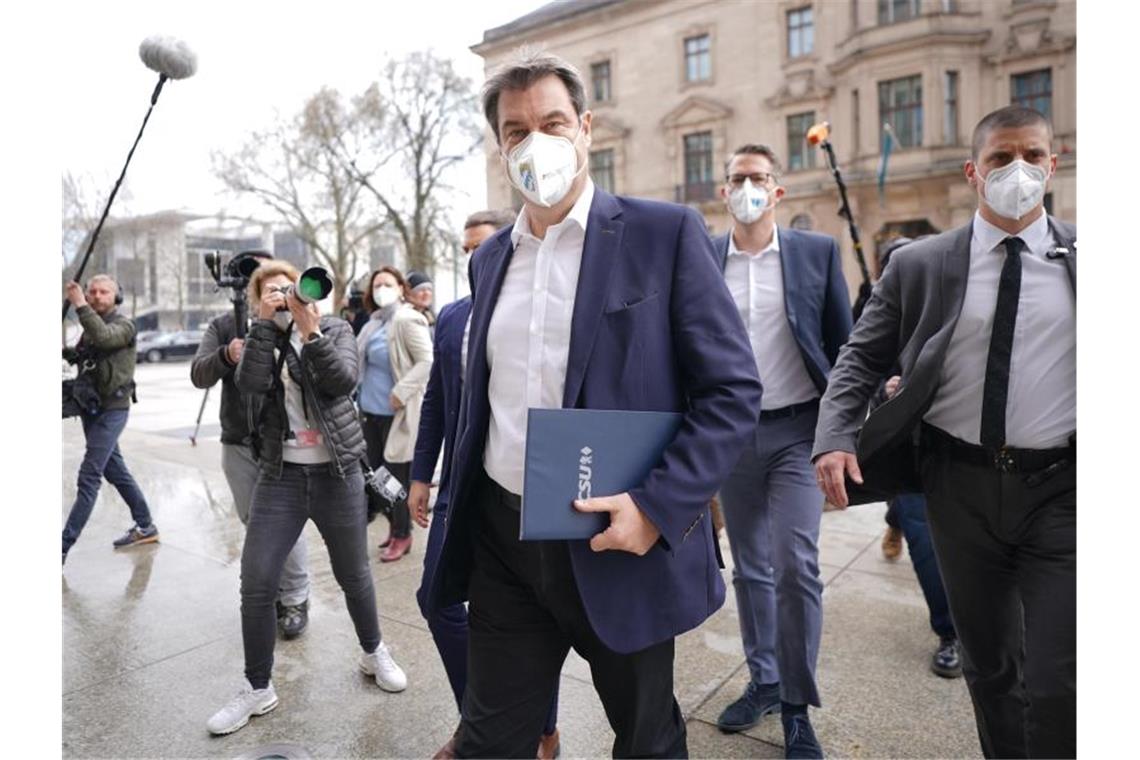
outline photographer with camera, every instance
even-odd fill
[[[338,317],[321,317],[313,301],[325,296],[332,286],[323,270],[307,270],[303,276],[287,261],[266,261],[250,274],[249,301],[256,305],[258,317],[250,329],[235,372],[236,388],[247,396],[253,416],[253,448],[261,469],[253,492],[241,567],[241,612],[247,686],[207,721],[209,732],[226,735],[244,726],[251,716],[265,714],[276,707],[279,700],[270,679],[275,641],[274,606],[286,557],[309,519],[313,520],[324,538],[335,578],[342,589],[362,651],[358,666],[384,690],[398,693],[407,687],[406,675],[393,660],[381,636],[367,548],[365,486],[361,463],[366,448],[351,394],[357,385],[357,347],[350,326]]]
[[[196,388],[208,389],[220,381],[222,385],[220,411],[222,454],[222,468],[232,494],[236,513],[243,525],[248,525],[251,499],[258,474],[258,465],[252,450],[248,402],[235,385],[234,374],[242,351],[248,321],[245,289],[250,275],[260,262],[273,259],[266,251],[249,251],[238,254],[227,263],[224,276],[217,258],[210,262],[218,286],[234,288],[235,308],[212,320],[200,344],[190,368],[191,381]],[[276,605],[278,626],[285,639],[292,639],[304,632],[308,622],[308,600],[310,583],[306,540],[302,534],[286,557]],[[237,330],[240,318],[242,330]]]
[[[91,514],[104,476],[116,488],[128,506],[136,524],[112,543],[116,549],[159,540],[145,497],[125,464],[117,441],[126,425],[134,386],[136,328],[132,321],[118,312],[117,307],[122,300],[117,283],[107,274],[97,274],[89,279],[86,296],[77,282],[67,283],[66,294],[79,319],[83,332],[76,348],[64,350],[64,358],[80,367],[79,377],[71,383],[73,398],[64,397],[64,416],[80,415],[86,442],[86,451],[78,473],[76,498],[62,533],[62,559],[65,564],[69,550],[78,538]]]

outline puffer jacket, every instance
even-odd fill
[[[277,359],[274,349],[286,351],[286,364],[291,377],[300,379],[302,388],[329,450],[331,473],[343,478],[349,466],[362,459],[365,453],[365,443],[356,410],[350,396],[356,386],[358,361],[355,337],[350,326],[338,317],[325,316],[320,321],[321,338],[302,344],[299,362],[293,352],[288,350],[288,337],[270,320],[256,320],[250,328],[235,374],[235,382],[239,391],[248,395],[256,433],[254,449],[263,472],[272,477],[280,477],[282,469],[282,449],[288,422],[283,389],[277,377]]]

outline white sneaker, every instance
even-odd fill
[[[207,727],[210,733],[216,735],[225,735],[236,731],[247,724],[251,716],[259,716],[269,712],[278,706],[278,699],[271,681],[265,689],[255,690],[247,681],[243,688],[223,707],[208,720]]]
[[[407,678],[405,673],[394,661],[385,643],[381,642],[373,654],[362,654],[359,663],[360,669],[366,674],[375,677],[375,682],[381,689],[391,692],[401,692],[407,687]]]

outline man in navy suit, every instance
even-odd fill
[[[733,576],[743,643],[751,677],[744,694],[721,713],[717,724],[725,732],[742,731],[755,725],[764,714],[780,710],[785,736],[785,754],[789,757],[823,757],[807,714],[807,705],[821,706],[815,678],[822,619],[818,542],[822,505],[810,457],[820,397],[826,389],[829,371],[851,330],[851,306],[835,240],[829,236],[776,227],[775,210],[785,191],[778,183],[779,163],[769,146],[748,144],[736,149],[725,166],[726,182],[721,191],[734,221],[730,232],[714,240],[717,259],[748,334],[764,389],[749,439],[720,494],[734,563]]]
[[[428,613],[427,595],[439,561],[449,500],[450,466],[454,448],[470,322],[471,298],[467,296],[443,307],[435,328],[435,361],[424,397],[412,468],[408,502],[413,518],[421,527],[428,528],[428,504],[435,467],[442,447],[443,459],[438,493],[433,512],[424,560],[424,572],[417,598],[438,650],[459,708],[466,688],[468,628],[466,608],[460,602]],[[471,214],[464,224],[463,251],[469,255],[499,229],[514,222],[514,212],[501,210],[488,210]],[[555,696],[538,749],[538,758],[554,758],[558,752],[559,738],[556,726],[557,700]],[[435,758],[453,758],[457,733],[436,753]]]
[[[596,188],[585,173],[592,130],[582,78],[571,65],[551,55],[529,54],[501,68],[483,86],[483,107],[511,182],[525,200],[514,226],[499,232],[475,251],[471,266],[473,303],[465,381],[444,546],[428,600],[433,609],[470,599],[468,679],[456,756],[531,757],[570,646],[590,663],[593,680],[615,734],[615,756],[687,757],[685,724],[673,694],[674,636],[698,625],[723,604],[724,594],[708,505],[754,425],[761,389],[743,325],[718,271],[703,220],[695,211],[676,205],[617,197]],[[519,527],[527,409],[559,407],[682,412],[685,419],[658,466],[630,491],[573,503],[580,510],[608,513],[610,526],[588,541],[519,541]]]

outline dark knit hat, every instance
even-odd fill
[[[423,286],[434,287],[431,278],[425,273],[417,271],[409,271],[406,276],[407,287],[411,290],[416,290]]]

